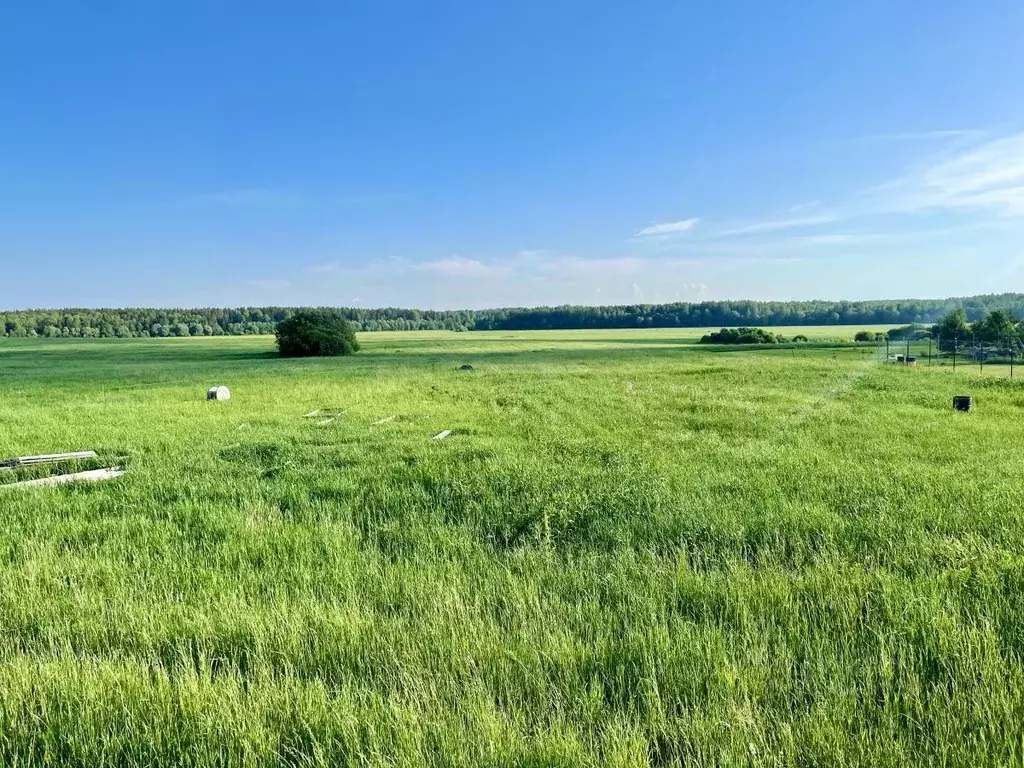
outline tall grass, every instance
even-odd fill
[[[279,361],[268,338],[0,343],[0,451],[6,456],[84,449],[130,458],[130,473],[114,483],[46,490],[0,489],[0,762],[6,765],[915,765],[1019,764],[1024,758],[1024,488],[1019,438],[1024,392],[1015,382],[944,370],[875,365],[874,351],[847,346],[759,350],[700,349],[685,332],[365,335],[365,352],[352,359]],[[206,403],[205,390],[216,383],[233,389],[229,403]],[[951,396],[974,393],[976,412],[953,413]],[[328,425],[302,415],[316,408],[345,412]]]

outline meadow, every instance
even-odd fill
[[[351,359],[277,359],[272,338],[0,340],[0,457],[89,449],[130,469],[119,481],[48,489],[0,488],[0,764],[11,766],[314,766],[1020,765],[1024,759],[1024,455],[1019,448],[1024,392],[1020,381],[970,370],[879,365],[875,349],[841,343],[854,329],[796,329],[819,343],[756,349],[696,345],[703,330],[361,334],[364,351]],[[207,387],[230,386],[231,402],[206,402]],[[955,394],[974,394],[974,412],[953,412]]]

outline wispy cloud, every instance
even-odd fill
[[[685,220],[656,224],[646,227],[636,232],[634,236],[640,238],[656,236],[663,236],[677,234],[691,230],[698,224],[700,218],[690,218]]]
[[[507,266],[495,264],[487,264],[476,259],[465,258],[457,255],[433,261],[417,263],[415,269],[426,272],[431,272],[449,277],[472,278],[501,277],[508,274],[510,270]]]
[[[307,266],[303,268],[303,272],[309,274],[327,274],[336,272],[342,267],[338,261],[330,261],[322,263]]]
[[[253,287],[262,289],[277,290],[285,289],[291,287],[292,283],[288,279],[280,278],[271,278],[267,279],[251,279],[246,281],[246,285]]]
[[[773,232],[832,223],[837,219],[833,214],[824,214],[815,216],[764,220],[717,230],[708,235],[713,238],[721,238],[734,237],[767,232]]]
[[[811,210],[821,206],[821,202],[817,200],[813,200],[792,205],[788,209],[788,213],[797,213],[803,211]]]
[[[302,197],[291,191],[276,189],[241,188],[196,195],[186,198],[183,202],[187,205],[201,207],[245,208],[256,207],[295,207],[302,203]]]
[[[405,200],[409,199],[412,196],[406,193],[388,192],[363,192],[361,193],[349,193],[338,196],[336,200],[339,204],[360,205],[369,205],[382,204]]]
[[[583,277],[608,277],[634,275],[649,267],[653,260],[632,256],[621,256],[586,258],[565,254],[557,254],[539,261],[521,260],[516,263],[519,268],[533,271],[540,275],[560,279],[575,279]]]
[[[975,221],[963,226],[976,226],[978,217],[992,219],[1024,216],[1024,132],[982,142],[975,141],[965,145],[960,139],[984,135],[974,131],[937,131],[923,134],[894,134],[890,137],[929,137],[946,140],[946,147],[901,176],[851,194],[846,200],[824,208],[821,213],[807,216],[772,218],[709,229],[704,240],[725,239],[831,225],[872,217],[895,217],[938,212],[974,214]],[[800,204],[789,208],[790,213],[806,210],[811,204]]]
[[[894,211],[915,211],[940,209],[986,211],[1003,216],[1024,216],[1024,132],[987,142],[960,154],[933,164],[871,191],[867,197]]]
[[[897,132],[876,134],[859,137],[853,141],[866,142],[893,141],[897,142],[938,140],[977,137],[983,136],[985,132],[973,129],[954,129],[952,130],[936,130],[912,132]]]

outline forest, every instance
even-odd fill
[[[426,310],[391,308],[346,308],[342,310],[358,331],[448,330],[452,331],[698,327],[890,324],[933,324],[953,310],[963,310],[965,323],[980,321],[995,309],[1004,309],[1014,318],[1024,317],[1024,294],[1006,293],[957,298],[859,301],[813,301],[769,302],[748,300],[609,306],[567,306],[470,310]],[[294,314],[296,307],[248,307],[242,308],[168,309],[127,308],[0,311],[0,334],[9,337],[170,337],[271,334],[278,323]]]

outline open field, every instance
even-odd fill
[[[7,765],[712,765],[1007,765],[1024,761],[1024,457],[1020,444],[1024,390],[1019,382],[962,371],[878,365],[873,347],[815,345],[757,349],[697,346],[700,330],[363,334],[364,353],[349,359],[279,360],[269,336],[198,339],[0,342],[0,457],[88,449],[127,460],[128,476],[110,483],[42,490],[0,488],[0,763]],[[824,339],[852,336],[852,329],[772,329]],[[977,397],[973,414],[953,413],[950,398],[965,392]],[[231,387],[231,402],[207,403],[204,391],[217,383]],[[316,409],[341,413],[334,419],[302,416]]]

